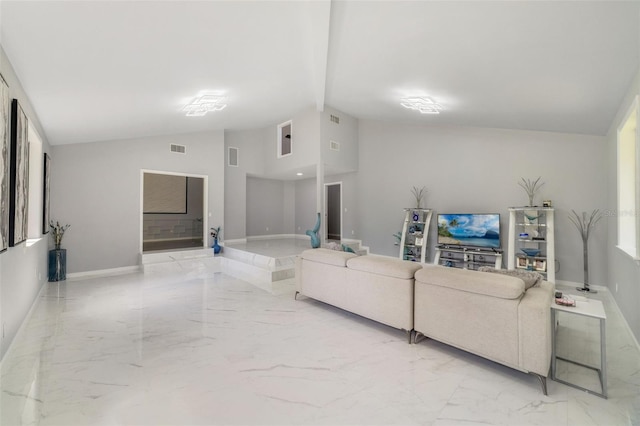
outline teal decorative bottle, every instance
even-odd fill
[[[214,243],[212,247],[214,252],[214,254],[219,254],[221,250],[221,246],[218,244],[218,240],[216,237],[214,240]]]

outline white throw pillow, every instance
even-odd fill
[[[496,269],[492,267],[485,266],[478,268],[478,272],[485,272],[496,273],[515,277],[519,278],[523,280],[525,284],[525,290],[526,290],[536,285],[541,281],[542,281],[543,277],[540,273],[534,271],[520,270],[512,270]]]

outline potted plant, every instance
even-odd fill
[[[65,232],[70,226],[69,224],[61,225],[57,220],[56,222],[50,221],[49,226],[52,232],[52,237],[54,242],[54,246],[56,250],[61,250],[61,242]]]

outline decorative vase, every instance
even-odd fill
[[[218,240],[216,237],[214,240],[214,243],[212,247],[214,252],[214,254],[219,254],[221,250],[221,246],[218,244]]]
[[[51,282],[63,281],[66,280],[66,249],[56,249],[49,251],[48,260],[48,281]]]

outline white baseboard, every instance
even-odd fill
[[[37,295],[34,299],[26,315],[22,321],[16,332],[13,337],[13,338],[3,356],[0,357],[0,369],[2,369],[2,361],[8,358],[7,356],[12,352],[16,339],[23,331],[33,314],[37,305],[39,304],[42,294],[47,284],[46,282],[42,283],[39,291]]]
[[[622,319],[624,326],[631,338],[635,344],[636,348],[640,351],[640,344],[628,323],[627,319],[626,319],[618,305],[616,300],[611,293],[608,287],[599,285],[591,285],[590,283],[589,287],[600,292],[607,292],[610,294],[610,298],[613,303],[614,308]],[[578,282],[566,281],[562,280],[558,280],[556,284],[571,286],[573,288],[582,287],[584,283]]]
[[[72,273],[67,273],[67,280],[79,280],[83,279],[92,278],[120,275],[139,272],[142,270],[138,264],[134,266],[122,267],[116,268],[88,271]]]
[[[584,283],[580,282],[567,281],[563,280],[556,280],[556,284],[565,285],[570,286],[575,288],[584,286]],[[608,291],[608,287],[599,285],[594,285],[590,284],[589,287],[595,289],[593,290],[602,291]]]

